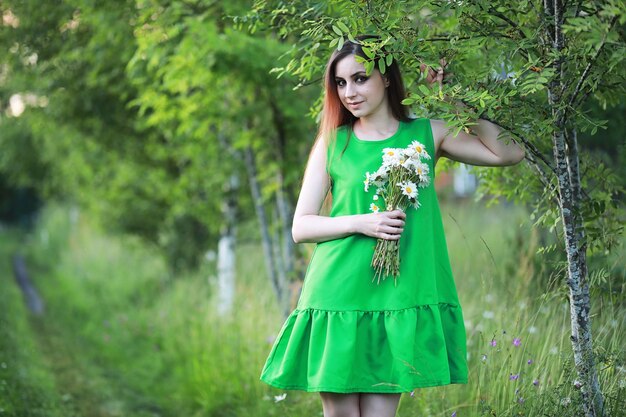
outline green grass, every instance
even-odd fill
[[[29,325],[29,313],[26,308],[12,274],[11,257],[19,247],[19,235],[2,230],[2,239],[0,239],[0,299],[0,416],[31,417],[48,417],[65,416],[53,375],[41,355],[34,332]]]
[[[27,237],[28,265],[48,307],[44,319],[28,316],[10,276],[5,277],[1,294],[0,362],[10,366],[0,369],[0,388],[5,395],[0,396],[1,416],[213,416],[323,416],[319,394],[278,390],[257,380],[275,336],[283,322],[265,272],[260,244],[252,238],[238,240],[237,296],[232,316],[218,317],[215,313],[215,265],[208,262],[193,274],[172,277],[158,251],[133,238],[107,235],[83,215],[73,222],[66,209],[49,206],[36,231]],[[535,255],[541,236],[527,224],[520,226],[525,216],[522,209],[505,205],[485,209],[478,203],[442,202],[442,213],[452,265],[467,328],[470,384],[419,389],[402,397],[397,417],[422,416],[488,416],[492,409],[498,416],[537,415],[540,408],[548,416],[576,415],[578,391],[574,388],[568,303],[563,275],[556,272],[555,255]],[[605,258],[591,260],[590,265],[602,265],[610,271],[608,280],[594,288],[592,319],[600,380],[609,408],[622,410],[626,402],[623,336],[626,323],[623,294],[625,280],[623,267],[618,263],[620,252]],[[39,404],[40,414],[23,414],[29,404]],[[17,242],[21,237],[3,232],[4,242]],[[5,243],[0,248],[4,260],[12,249]],[[286,392],[286,399],[277,402],[273,397]],[[519,347],[512,344],[514,338],[520,338]]]

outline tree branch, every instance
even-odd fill
[[[555,207],[560,207],[560,200],[559,195],[557,189],[557,185],[551,184],[549,179],[547,175],[543,170],[536,160],[531,158],[527,156],[526,158],[532,166],[536,169],[539,174],[539,179],[540,181],[553,197],[553,203],[557,206]]]
[[[609,33],[612,29],[617,19],[617,16],[614,16],[610,22],[608,31],[604,35],[599,47],[594,55],[588,63],[580,78],[568,103],[568,107],[571,108],[581,90],[583,85],[590,73],[592,67],[595,63],[603,48],[606,43],[606,39]]]
[[[516,133],[514,129],[497,121],[495,121],[486,116],[481,116],[481,118],[495,124],[508,131],[515,135],[525,145],[532,155],[541,160],[549,169],[556,176],[556,170],[549,161],[543,153],[539,150],[527,139],[522,135]]]
[[[487,11],[492,15],[497,17],[506,22],[511,26],[520,34],[521,38],[526,39],[527,37],[520,27],[514,22],[504,14],[497,11],[492,7]]]

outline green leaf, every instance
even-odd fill
[[[368,58],[372,59],[374,58],[374,54],[372,50],[370,48],[363,46],[362,49],[364,53]]]
[[[421,83],[418,87],[419,90],[426,96],[430,96],[431,92],[429,88],[422,84]]]
[[[335,25],[332,25],[332,30],[338,35],[343,36],[343,34],[341,30]]]
[[[342,37],[338,38],[337,39],[338,43],[337,50],[339,50],[343,47],[344,43],[344,38]]]
[[[392,54],[388,54],[386,57],[386,64],[388,68],[392,63],[393,61],[393,56]]]
[[[349,33],[349,28],[341,21],[337,21],[336,23],[340,30],[341,29],[343,32],[344,33]]]
[[[385,60],[383,58],[379,58],[381,59],[378,59],[378,65],[379,71],[383,74],[385,74],[386,66]]]
[[[366,61],[364,64],[365,70],[366,68],[366,73],[368,76],[371,75],[372,72],[374,67],[374,61]]]

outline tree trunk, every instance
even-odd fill
[[[279,219],[278,211],[276,207],[272,211],[272,218],[271,225],[272,235],[271,244],[274,257],[277,276],[280,283],[283,289],[286,290],[286,270],[281,241],[282,233],[281,234],[282,228]],[[283,296],[287,297],[286,292]],[[282,299],[286,303],[286,299]]]
[[[219,316],[225,316],[231,313],[235,297],[236,281],[236,262],[235,247],[236,225],[237,195],[239,184],[239,180],[237,174],[231,174],[229,181],[226,185],[225,196],[222,206],[222,217],[224,221],[222,228],[218,245],[218,257],[217,262],[218,282],[217,311]]]
[[[554,0],[550,6],[546,7],[546,13],[553,18],[553,48],[559,57],[554,64],[556,72],[555,78],[550,84],[548,93],[549,101],[555,123],[552,138],[556,172],[559,187],[560,207],[568,264],[568,277],[571,323],[571,338],[575,364],[579,379],[585,417],[604,417],[603,397],[599,386],[592,342],[590,313],[591,307],[587,277],[586,250],[582,237],[584,236],[582,216],[579,209],[581,195],[578,153],[573,140],[568,141],[572,144],[566,156],[566,129],[565,110],[562,104],[563,78],[563,59],[561,55],[565,47],[565,41],[562,31],[564,18],[563,5],[560,0]]]
[[[295,258],[296,254],[295,247],[295,243],[292,236],[292,230],[293,214],[292,207],[285,191],[284,183],[282,173],[279,173],[278,183],[279,182],[276,198],[276,201],[280,223],[280,229],[282,237],[282,250],[283,262],[285,269],[285,275],[288,281],[290,276],[292,276],[295,268]]]
[[[278,301],[280,307],[283,314],[288,310],[285,293],[285,285],[281,282],[275,266],[276,262],[274,256],[268,223],[265,208],[263,204],[254,155],[250,145],[244,149],[244,154],[250,185],[253,200],[261,231],[262,246],[266,262],[266,267],[269,279]]]
[[[277,181],[276,204],[278,211],[279,222],[277,225],[280,231],[280,239],[278,243],[282,249],[281,252],[281,263],[284,267],[280,274],[284,277],[283,283],[286,289],[290,283],[289,277],[292,277],[296,262],[295,244],[293,240],[291,229],[293,217],[290,201],[285,185],[284,174],[286,168],[287,136],[285,118],[283,113],[277,105],[275,101],[271,100],[270,103],[276,135],[275,157],[278,162],[278,168],[276,177]],[[286,298],[292,299],[293,295],[291,289],[289,296],[286,293]],[[291,307],[291,302],[287,300],[287,304]]]
[[[568,264],[568,280],[571,317],[571,338],[575,363],[581,385],[585,416],[603,416],[603,398],[599,386],[593,351],[590,314],[591,307],[588,282],[586,278],[586,258],[584,248],[581,248],[578,230],[582,229],[582,222],[580,216],[574,216],[577,204],[569,178],[565,156],[564,135],[562,131],[556,131],[553,135],[553,142],[557,171],[561,204],[560,208],[564,232]]]

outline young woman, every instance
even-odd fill
[[[442,222],[434,186],[434,165],[441,156],[473,165],[502,166],[517,164],[525,157],[524,151],[513,142],[506,144],[497,139],[499,127],[480,119],[473,135],[461,132],[457,137],[451,136],[442,120],[410,119],[407,108],[401,104],[405,91],[395,59],[384,75],[375,69],[368,77],[362,63],[357,62],[356,56],[365,57],[358,37],[356,43],[346,42],[341,50],[334,51],[327,64],[325,79],[325,98],[319,134],[311,150],[294,216],[292,230],[294,242],[316,242],[297,306],[282,326],[259,378],[274,387],[320,393],[325,417],[394,417],[402,393],[421,387],[467,383],[466,342],[463,316],[450,266]],[[409,146],[414,140],[423,144],[431,159],[427,160],[431,180],[430,185],[419,190],[420,207],[416,209],[385,211],[372,190],[364,191],[365,172],[374,172],[380,166],[383,148]],[[392,278],[376,283],[370,264],[377,238],[398,240],[400,247],[401,268],[396,287]],[[443,69],[436,72],[428,68],[427,82],[443,82]],[[329,216],[319,215],[328,191],[333,198]]]

